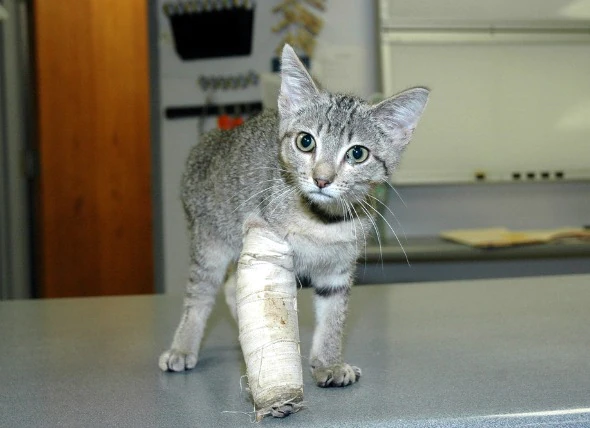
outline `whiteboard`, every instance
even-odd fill
[[[521,180],[590,179],[590,32],[553,32],[515,31],[511,32],[477,31],[403,31],[391,30],[381,32],[382,83],[384,94],[393,94],[411,86],[424,85],[432,90],[431,97],[423,117],[393,180],[400,183],[465,182],[477,180]]]

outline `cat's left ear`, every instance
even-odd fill
[[[292,114],[305,105],[308,100],[318,94],[318,90],[311,77],[303,65],[290,45],[285,44],[282,52],[281,65],[281,87],[278,101],[278,105],[281,116]]]
[[[389,135],[396,145],[405,146],[409,142],[414,131],[427,103],[429,95],[429,90],[425,88],[419,87],[407,90],[383,101],[373,107],[373,115]]]

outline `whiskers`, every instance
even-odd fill
[[[401,195],[395,187],[390,183],[389,179],[385,179],[380,182],[387,184],[394,192],[400,200],[404,206],[405,207],[407,208],[407,206]]]
[[[281,192],[269,201],[268,208],[270,209],[271,205],[275,203],[275,207],[269,211],[267,215],[269,219],[273,219],[274,214],[277,209],[282,205],[280,204],[299,190],[295,187],[284,186],[287,187],[282,189],[281,188]]]
[[[256,184],[267,183],[272,183],[262,189],[257,191],[245,200],[238,205],[231,213],[234,213],[241,208],[246,205],[246,204],[257,196],[266,192],[272,191],[276,184],[281,184],[282,180],[278,178],[273,179],[264,180]],[[239,195],[235,195],[227,199],[226,204],[239,197]]]
[[[254,180],[252,184],[242,189],[241,190],[240,194],[233,195],[226,200],[224,204],[229,204],[245,194],[250,194],[250,196],[235,207],[232,213],[234,213],[243,208],[246,204],[254,199],[258,196],[268,192],[272,194],[273,190],[278,186],[282,187],[285,186],[285,180],[280,176],[284,173],[290,172],[280,167],[265,167],[263,166],[250,169],[246,174],[249,175],[252,171],[261,170],[269,170],[270,174],[276,172],[275,176],[264,180]],[[259,207],[267,198],[263,198],[261,202],[257,206]],[[264,184],[263,188],[259,187]]]
[[[297,214],[291,210],[297,210],[301,203],[312,204],[305,186],[309,184],[300,177],[293,177],[293,173],[279,167],[269,167],[261,166],[259,170],[269,170],[268,174],[253,174],[245,181],[249,184],[241,189],[239,194],[232,195],[227,202],[230,206],[232,214],[241,210],[247,217],[262,215],[268,221],[272,223],[287,224],[291,215]],[[361,188],[351,189],[341,186],[332,192],[332,200],[327,202],[325,208],[326,212],[337,214],[342,213],[343,218],[350,228],[349,237],[354,239],[356,247],[362,252],[361,245],[364,249],[364,259],[365,271],[367,264],[367,255],[368,233],[372,227],[375,232],[376,245],[379,249],[379,260],[383,268],[384,264],[383,247],[386,243],[387,227],[391,232],[403,252],[407,264],[410,265],[409,257],[400,238],[407,240],[403,227],[395,212],[385,202],[375,195],[366,192]],[[405,206],[406,205],[398,191],[387,181],[385,181]],[[397,228],[393,227],[387,217],[395,219]],[[251,179],[258,175],[263,175],[257,180]]]
[[[384,203],[381,200],[374,196],[370,194],[366,195],[368,196],[374,200],[390,212],[393,217],[400,228],[401,231],[404,236],[404,240],[407,240],[407,237],[401,223],[393,211]]]
[[[263,189],[270,194],[263,197],[250,215],[260,211],[261,206],[266,203],[265,218],[272,222],[275,218],[275,213],[280,207],[284,205],[284,202],[294,195],[300,195],[301,191],[296,187],[288,184],[281,180],[279,185],[273,185],[265,189]]]
[[[358,219],[359,224],[363,237],[364,259],[364,268],[366,273],[367,257],[367,242],[366,235],[362,221],[359,216],[353,204],[345,199],[341,197],[338,198],[343,210],[343,215],[345,219],[350,218],[351,223],[351,227],[353,231],[355,240],[355,244],[357,248],[359,244],[358,239],[358,235],[355,217]]]
[[[378,244],[379,248],[379,260],[381,263],[383,269],[383,262],[382,245],[380,233],[379,229],[370,211],[367,210],[366,206],[372,207],[361,199],[357,198],[356,199],[359,208],[363,211],[371,223],[375,231]]]
[[[404,255],[407,265],[411,266],[408,256],[399,237],[395,230],[383,214],[372,205],[365,200],[357,198],[356,201],[361,209],[363,210],[370,220],[376,233],[376,236],[379,248],[380,260],[383,268],[383,259],[382,244],[380,232],[374,219],[373,213],[377,214],[385,223],[392,232]],[[379,199],[369,194],[368,196],[386,208],[393,216],[400,227],[401,228],[401,224],[391,209]],[[405,239],[405,233],[402,227],[402,230]]]

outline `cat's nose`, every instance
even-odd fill
[[[318,188],[322,189],[328,186],[333,182],[336,175],[334,167],[330,163],[323,161],[319,161],[314,167],[312,171],[311,176]]]
[[[331,183],[331,181],[325,179],[315,178],[314,179],[314,180],[317,186],[321,189],[326,187],[330,185]]]

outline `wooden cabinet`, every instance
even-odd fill
[[[149,118],[149,75],[147,2],[143,0],[95,0],[53,1],[35,0],[32,9],[34,56],[36,80],[37,132],[40,165],[34,214],[36,218],[37,275],[40,297],[55,297],[150,293],[154,291],[153,271],[150,123]]]

